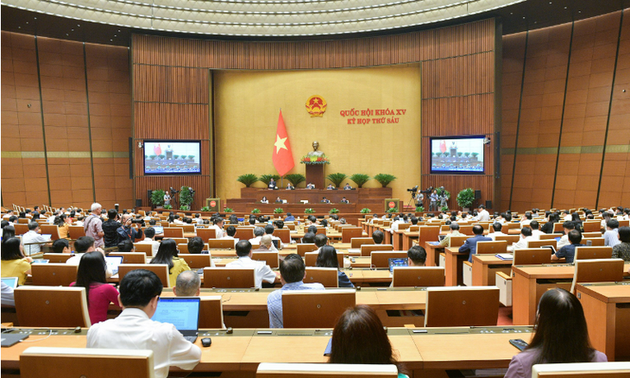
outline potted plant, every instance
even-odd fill
[[[342,173],[331,173],[333,174],[329,174],[326,178],[333,183],[334,186],[338,188],[342,185],[343,180],[344,180],[348,177],[346,174]]]
[[[362,208],[360,211],[360,213],[365,214],[367,214],[371,212],[371,209],[367,208]]]
[[[200,211],[204,211],[206,212],[210,211],[210,208],[207,206],[205,206],[201,208]]]
[[[156,207],[160,207],[164,205],[164,197],[165,193],[163,189],[159,189],[157,190],[153,190],[150,199],[152,204]]]
[[[304,175],[297,173],[293,173],[295,174],[288,174],[284,176],[294,187],[296,187],[301,183],[305,181],[306,179]]]
[[[282,208],[276,208],[273,210],[274,214],[280,214],[284,212]]]
[[[375,181],[376,180],[381,184],[383,188],[387,187],[387,185],[397,178],[396,177],[390,174],[386,174],[380,173],[374,176]]]
[[[181,205],[180,207],[180,211],[181,210],[187,211],[190,210],[190,206],[188,205]]]
[[[398,212],[398,208],[396,207],[392,208],[389,208],[387,211],[387,213],[396,213]]]
[[[193,200],[193,196],[188,186],[182,186],[180,189],[179,197],[180,209],[185,210],[190,210],[190,206],[192,205]],[[184,207],[185,206],[188,208],[184,209]]]
[[[249,173],[251,174],[245,174],[238,176],[237,181],[242,183],[247,187],[252,187],[250,186],[259,180],[259,178],[254,174]]]
[[[339,213],[339,209],[335,208],[332,208],[329,212],[329,214],[335,214]]]
[[[425,210],[424,206],[420,205],[422,206],[417,206],[415,211],[418,212],[424,212]]]
[[[356,183],[358,188],[362,188],[363,185],[368,182],[371,178],[369,175],[365,174],[353,174],[353,175],[349,177],[349,179]]]
[[[306,208],[304,211],[305,214],[311,214],[315,213],[315,210],[311,208]]]
[[[231,208],[227,207],[225,209],[224,207],[224,212],[227,213],[232,213],[235,211]]]
[[[255,208],[250,212],[253,214],[259,214],[261,212],[260,209],[256,208]]]
[[[280,179],[280,176],[271,174],[272,175],[266,174],[260,176],[260,181],[264,182],[267,187],[272,178],[276,181],[277,184]]]
[[[162,207],[166,210],[170,210],[173,209],[172,205],[168,204],[169,205],[164,205],[164,207]]]
[[[458,193],[458,194],[456,199],[459,206],[463,208],[464,211],[468,211],[469,209],[472,205],[475,199],[474,190],[471,188],[467,188],[462,190]]]

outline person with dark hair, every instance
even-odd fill
[[[482,205],[482,204],[478,206],[478,221],[482,222],[486,222],[490,221],[490,217],[489,213],[486,209],[484,205]]]
[[[284,245],[279,237],[273,235],[275,228],[272,224],[267,224],[264,228],[265,234],[270,236],[274,244],[275,247],[276,245],[278,250],[285,248],[284,247]]]
[[[532,236],[534,240],[538,240],[540,239],[540,235],[544,234],[544,232],[540,231],[538,221],[534,220],[532,220],[529,225],[529,226],[532,230]]]
[[[439,247],[450,247],[451,245],[451,238],[454,236],[463,236],[465,235],[459,232],[460,227],[458,223],[454,222],[452,222],[449,226],[450,230],[449,234],[445,235],[445,236],[439,243]]]
[[[582,225],[583,223],[581,219],[579,214],[576,212],[575,212],[571,214],[571,220],[574,224],[575,225],[575,229],[577,229],[581,232],[583,232],[583,227]]]
[[[53,224],[57,226],[58,228],[58,233],[60,238],[65,239],[70,239],[68,234],[69,232],[69,227],[72,222],[72,219],[64,214],[60,214],[59,216],[55,217]]]
[[[317,226],[315,225],[311,225],[307,228],[307,232],[314,233],[312,234],[317,234]]]
[[[53,252],[56,253],[71,253],[70,245],[68,240],[64,239],[59,239],[55,241],[54,241],[52,245]]]
[[[236,227],[232,225],[230,225],[226,228],[224,236],[220,239],[229,239],[234,241],[234,247],[236,247],[236,243],[240,240],[236,238],[235,237],[236,231]]]
[[[374,242],[374,244],[382,244],[384,239],[384,233],[380,230],[374,230],[372,234],[372,238]]]
[[[548,214],[547,222],[542,226],[541,231],[547,234],[552,234],[554,229],[554,224],[558,222],[559,220],[559,213],[556,212]]]
[[[354,288],[354,286],[345,273],[340,270],[336,249],[332,246],[326,245],[321,247],[318,254],[316,262],[316,267],[328,267],[337,268],[338,274],[338,287],[347,287]]]
[[[2,228],[2,240],[7,240],[13,237],[15,237],[15,230],[14,226],[8,225],[8,224]]]
[[[409,249],[407,253],[408,259],[408,266],[425,266],[426,262],[427,254],[425,249],[419,245],[415,245]]]
[[[315,234],[311,232],[307,232],[302,239],[302,243],[310,243],[314,244],[315,242],[316,234]]]
[[[27,255],[37,254],[41,252],[41,245],[50,240],[45,238],[41,235],[41,230],[39,224],[36,222],[29,222],[28,227],[29,231],[22,235],[21,241],[25,251]]]
[[[579,231],[574,229],[569,232],[568,238],[571,244],[563,247],[559,249],[556,253],[551,256],[551,261],[556,261],[561,258],[565,258],[566,263],[573,263],[575,255],[575,248],[581,245],[582,235]]]
[[[203,239],[200,237],[196,236],[194,237],[189,239],[187,246],[188,248],[188,253],[193,254],[201,254],[203,250],[204,244]]]
[[[571,230],[576,229],[575,224],[574,222],[570,221],[564,221],[563,224],[563,234],[559,241],[557,243],[556,249],[561,249],[561,248],[570,244],[570,242],[568,238],[568,234]]]
[[[376,313],[371,307],[364,305],[359,305],[344,311],[334,328],[331,344],[331,351],[328,363],[351,364],[393,364],[397,366],[399,371],[398,378],[409,377],[403,373],[401,365],[396,361],[390,341],[381,321]]]
[[[191,270],[185,260],[178,257],[178,252],[177,243],[172,239],[164,239],[160,245],[157,253],[150,262],[150,264],[164,264],[168,265],[169,273],[169,286],[175,286],[177,277],[182,271]]]
[[[224,234],[223,226],[224,224],[224,219],[220,217],[216,217],[213,222],[213,226],[209,227],[215,229],[215,236],[218,240],[219,239],[223,238]]]
[[[252,260],[252,244],[246,240],[241,240],[236,243],[236,253],[238,257],[238,260],[226,264],[226,268],[253,268],[255,276],[255,288],[262,288],[262,282],[264,281],[271,284],[275,283],[278,279],[277,274],[267,265],[262,261]]]
[[[284,220],[285,222],[294,221],[295,221],[295,217],[291,214],[293,213],[287,213],[287,215]]]
[[[199,275],[195,271],[189,270],[191,271],[185,271],[179,274],[176,281],[176,285],[173,289],[173,293],[177,296],[200,296],[200,287],[201,283]]]
[[[277,220],[273,222],[274,226],[278,229],[283,229],[284,225],[284,221],[280,220]]]
[[[606,230],[604,234],[604,238],[605,246],[609,246],[614,247],[621,242],[620,241],[618,235],[619,221],[613,218],[607,221],[606,226]]]
[[[87,348],[127,349],[141,349],[152,350],[154,354],[154,369],[156,378],[167,378],[170,365],[187,370],[193,369],[201,359],[201,351],[199,347],[186,340],[173,324],[157,322],[151,320],[158,306],[159,297],[162,292],[162,283],[156,274],[148,270],[138,269],[130,272],[121,280],[119,288],[120,294],[120,300],[123,310],[117,318],[105,321],[91,326],[88,331],[87,338]]]
[[[540,299],[534,328],[535,332],[529,344],[525,350],[513,357],[504,378],[528,378],[532,376],[532,365],[544,363],[606,362],[606,355],[592,348],[589,339],[587,326],[581,302],[572,294],[562,288],[554,288],[545,292]]]
[[[491,226],[493,232],[488,234],[488,236],[491,240],[495,241],[496,240],[496,236],[504,236],[508,234],[503,233],[502,230],[503,225],[498,222],[494,222]]]
[[[141,238],[141,235],[136,228],[132,227],[133,218],[131,214],[124,214],[121,221],[121,225],[116,231],[119,237],[119,242],[124,240],[128,240],[133,243],[137,240]]]
[[[317,252],[319,253],[322,247],[323,247],[328,244],[328,237],[324,234],[317,234],[316,233],[314,242],[315,244],[318,248]]]
[[[107,283],[106,274],[106,264],[105,259],[100,252],[90,252],[84,254],[81,258],[78,268],[76,281],[71,283],[70,286],[85,287],[89,314],[92,325],[107,320],[107,315],[109,304],[118,305],[118,298],[119,292],[115,287]]]
[[[621,258],[626,261],[630,261],[630,227],[626,226],[618,228],[618,235],[620,243],[614,246],[612,252],[612,258]]]
[[[302,257],[296,254],[290,254],[280,261],[279,268],[281,276],[281,281],[283,285],[281,289],[274,291],[268,295],[267,304],[270,324],[270,328],[283,328],[282,297],[283,291],[290,290],[325,290],[324,286],[319,283],[304,284],[303,280],[306,275],[305,270],[305,265]]]
[[[135,250],[134,244],[129,240],[122,240],[122,241],[118,243],[117,247],[119,252],[134,252]]]
[[[140,241],[134,243],[137,244],[150,244],[152,247],[152,254],[154,257],[157,253],[160,245],[160,242],[154,240],[155,234],[155,230],[153,227],[149,227],[144,230],[144,234],[145,238]]]
[[[472,263],[472,255],[476,254],[476,250],[477,242],[482,241],[492,241],[491,237],[483,237],[483,228],[480,224],[475,224],[472,229],[474,236],[466,240],[463,245],[459,248],[458,252],[469,252],[469,257],[468,261]]]
[[[29,257],[25,257],[23,254],[23,247],[20,242],[19,238],[14,237],[7,239],[3,239],[1,247],[1,277],[18,277],[18,285],[23,285],[26,279],[27,275],[31,273],[31,264],[33,260]]]
[[[102,223],[102,229],[104,234],[103,238],[105,247],[107,248],[116,246],[120,240],[118,239],[120,238],[116,230],[122,225],[119,221],[119,215],[116,209],[110,209],[107,213],[108,219]]]
[[[518,249],[523,249],[528,248],[528,243],[530,240],[534,240],[532,234],[532,229],[529,227],[523,227],[520,233],[520,237],[518,241],[514,243],[510,246],[508,246],[508,251],[512,252]]]

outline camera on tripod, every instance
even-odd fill
[[[419,186],[417,184],[415,187],[408,189],[407,190],[407,191],[412,193],[415,194],[418,190]]]
[[[419,191],[424,194],[431,194],[433,191],[434,189],[431,185],[430,187],[424,190]]]

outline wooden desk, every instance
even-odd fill
[[[407,251],[411,248],[413,244],[413,240],[417,240],[419,237],[419,232],[417,231],[407,231],[403,232],[403,241],[402,250]]]
[[[578,284],[576,288],[577,295],[583,306],[591,342],[594,348],[606,354],[609,361],[630,359],[630,305],[630,285],[626,284],[604,283],[597,283],[593,284]]]
[[[495,285],[496,272],[503,272],[509,275],[511,271],[512,264],[512,260],[503,260],[491,254],[474,254],[472,260],[472,282],[473,286],[491,286]]]
[[[427,254],[426,265],[427,266],[439,266],[439,254],[444,251],[444,247],[440,247],[440,246],[428,241],[429,242],[425,242],[425,246],[424,247]]]
[[[394,250],[403,250],[407,251],[409,249],[403,249],[403,243],[404,233],[409,231],[406,229],[404,230],[395,230],[393,235],[392,236],[392,243],[394,247]]]
[[[462,266],[463,262],[468,260],[469,254],[468,252],[459,252],[459,247],[450,247],[444,249],[445,257],[445,286],[454,286],[463,285],[463,268]]]

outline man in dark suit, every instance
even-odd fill
[[[463,245],[459,248],[459,252],[469,252],[469,257],[468,261],[472,263],[472,255],[476,254],[477,242],[482,241],[492,241],[492,239],[488,237],[483,237],[483,227],[480,225],[474,225],[472,229],[475,236],[467,239]]]

